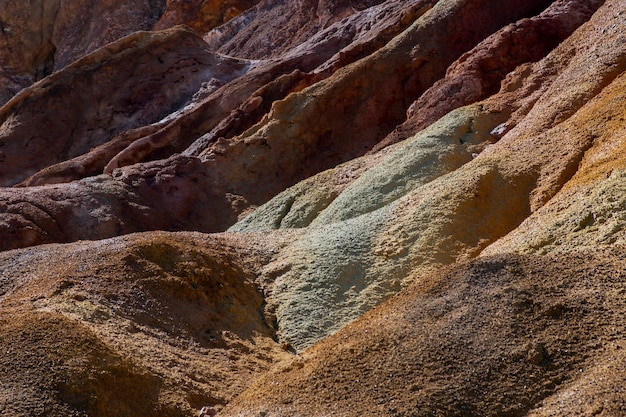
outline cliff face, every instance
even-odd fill
[[[0,415],[223,415],[228,416],[425,415],[624,415],[626,281],[624,259],[626,144],[626,3],[621,0],[497,1],[493,0],[327,1],[95,1],[0,4],[0,99],[0,275],[0,364]]]

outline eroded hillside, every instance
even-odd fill
[[[0,2],[0,251],[0,415],[221,416],[486,416],[626,415],[624,324],[626,320],[626,189],[626,1],[614,0],[219,1],[90,1],[74,2]]]

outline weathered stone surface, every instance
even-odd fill
[[[624,49],[620,35],[609,35],[621,16],[605,6],[590,22],[547,57],[533,66],[538,73],[560,66],[559,77],[548,77],[539,86],[534,76],[528,74],[524,81],[484,102],[452,112],[437,123],[394,148],[386,159],[363,173],[337,196],[332,188],[327,192],[330,177],[342,178],[345,166],[307,180],[307,193],[300,193],[297,187],[284,193],[230,230],[267,230],[283,226],[282,219],[289,218],[290,207],[305,207],[312,212],[300,216],[308,219],[298,227],[311,225],[308,232],[286,249],[280,260],[267,270],[267,280],[274,283],[276,290],[268,293],[271,308],[277,316],[279,334],[300,348],[335,330],[348,320],[355,318],[408,283],[444,265],[475,257],[487,246],[513,230],[555,194],[573,175],[584,153],[603,137],[621,134],[623,123],[618,115],[623,111],[621,97],[625,91],[618,79],[593,99],[614,77],[623,72]],[[482,147],[496,139],[489,133],[503,122],[517,125],[499,141],[480,153]],[[513,109],[522,109],[518,94],[527,99],[529,88],[536,93],[532,110],[511,115]],[[596,68],[599,77],[589,80],[583,68],[588,65],[589,53],[601,57]],[[607,38],[600,41],[588,35],[597,31],[606,28]],[[323,210],[317,209],[307,197],[326,202]],[[607,208],[619,205],[618,201],[606,204]],[[571,100],[574,95],[588,100]],[[604,120],[614,120],[615,128]],[[561,93],[564,100],[555,99]]]
[[[239,78],[221,88],[223,83],[216,79],[206,82],[194,97],[195,104],[161,122],[124,132],[107,143],[94,149],[87,154],[62,162],[43,171],[29,185],[59,182],[82,178],[103,167],[108,172],[120,165],[127,165],[154,157],[155,152],[161,158],[164,152],[181,152],[195,139],[195,143],[184,152],[189,155],[197,155],[212,142],[223,137],[227,139],[240,134],[260,120],[270,109],[273,102],[281,99],[291,92],[298,91],[314,82],[331,74],[333,69],[338,68],[374,51],[406,27],[429,8],[429,2],[422,0],[414,0],[401,5],[395,3],[387,4],[375,10],[356,13],[350,20],[338,22],[293,50],[285,60],[265,65],[260,64],[247,75]],[[317,74],[305,73],[315,69]],[[85,166],[95,168],[89,172]],[[361,30],[361,25],[371,29]],[[251,109],[250,103],[254,103],[255,108]]]
[[[479,29],[486,35],[495,26],[515,13],[522,14],[532,9],[533,5],[526,3],[512,7],[504,14],[497,13],[497,20],[482,19],[482,27],[470,26],[470,22],[487,12],[488,8],[475,8],[474,3],[455,2],[437,4],[394,40],[371,56],[344,67],[329,77],[274,104],[269,114],[256,125],[233,140],[219,140],[198,155],[219,172],[221,183],[228,184],[233,192],[245,198],[250,204],[258,205],[281,190],[293,184],[295,179],[302,179],[363,154],[386,135],[398,123],[405,118],[405,104],[409,97],[421,93],[424,86],[429,86],[445,72],[444,68],[473,43]],[[433,46],[437,43],[456,44],[455,48],[438,50]],[[281,164],[277,165],[273,156],[279,152]],[[448,28],[454,23],[456,28],[453,33]],[[256,181],[270,177],[272,181]]]
[[[624,188],[626,77],[626,5],[623,0],[591,1],[394,0],[365,2],[259,1],[126,2],[120,17],[137,7],[137,21],[163,28],[185,22],[193,28],[135,33],[99,49],[98,38],[83,33],[75,51],[80,58],[20,93],[2,108],[0,170],[22,187],[0,187],[0,250],[29,247],[0,253],[0,359],[0,414],[15,415],[266,415],[270,416],[385,415],[623,415],[624,355]],[[118,112],[145,82],[153,89],[123,117]],[[35,135],[48,135],[47,147],[28,153]],[[104,21],[90,15],[77,28],[97,28]],[[104,17],[113,2],[92,2]],[[166,56],[169,70],[160,69],[159,56]],[[131,18],[113,27],[130,27]]]
[[[3,353],[0,358],[0,413],[5,416],[44,413],[51,416],[83,415],[116,416],[195,416],[203,406],[221,407],[271,365],[287,355],[273,339],[273,331],[263,319],[263,297],[254,284],[253,265],[266,262],[280,242],[275,239],[256,245],[251,239],[183,234],[151,233],[95,242],[4,252],[0,257],[0,345]]]
[[[201,189],[199,199],[214,201],[211,228],[206,228],[207,222],[190,228],[205,231],[219,231],[230,225],[245,210],[263,203],[283,189],[313,174],[364,153],[404,118],[406,98],[419,93],[422,85],[431,85],[459,55],[507,20],[527,13],[538,6],[533,3],[514,4],[502,13],[491,13],[490,9],[459,1],[429,9],[423,5],[419,10],[425,14],[401,35],[378,52],[339,71],[319,82],[272,105],[270,113],[252,128],[231,140],[218,140],[202,150],[195,151],[203,162],[199,176],[210,178],[216,186]],[[253,92],[293,67],[294,62],[287,60],[259,68],[214,92],[205,99],[191,104],[179,116],[163,122],[164,126],[149,135],[135,140],[104,166],[105,172],[149,158],[165,148],[181,149],[174,142],[185,141],[204,130],[213,129],[223,117],[238,106],[245,112]],[[92,164],[99,168],[111,151],[78,159],[78,164],[61,165],[33,179],[33,184],[59,181],[67,173],[72,180],[77,172],[92,172],[81,167],[79,163]],[[454,44],[454,48],[436,49],[437,42]],[[478,28],[469,22],[479,17],[482,23]],[[157,201],[151,200],[147,205],[162,206],[157,195]],[[112,149],[118,150],[119,143],[114,140]],[[372,91],[382,91],[385,95],[372,95]],[[183,189],[193,189],[193,183],[188,183]],[[451,32],[448,26],[453,24],[457,30]],[[280,166],[274,162],[278,156],[282,162]],[[20,172],[27,171],[26,167],[21,166]],[[145,225],[143,230],[149,230],[151,226]]]
[[[413,0],[400,6],[394,3],[382,5],[378,8],[357,13],[350,18],[336,23],[291,50],[284,59],[259,64],[247,74],[220,88],[209,91],[207,97],[200,96],[197,104],[166,123],[133,132],[118,139],[130,149],[120,154],[104,170],[108,172],[117,167],[142,161],[156,150],[172,148],[189,156],[198,156],[214,142],[221,139],[229,139],[242,134],[270,111],[273,103],[286,97],[289,93],[299,91],[315,82],[328,77],[333,71],[377,50],[431,7],[431,2],[423,0]],[[366,31],[358,29],[362,25],[371,29]]]
[[[400,125],[384,140],[373,148],[372,153],[385,146],[403,140],[437,120],[452,110],[487,98],[496,93],[507,74],[523,64],[537,61],[543,57],[567,37],[593,14],[604,1],[555,1],[540,15],[508,25],[486,39],[449,67],[444,78],[438,81],[407,109],[407,121]]]
[[[594,144],[575,160],[577,165],[575,175],[546,204],[539,208],[518,227],[508,235],[485,250],[485,254],[506,252],[535,253],[564,252],[576,248],[620,244],[626,237],[624,229],[626,219],[622,209],[625,203],[623,182],[625,171],[623,138],[626,133],[623,110],[626,103],[626,76],[622,74],[580,112],[573,117],[574,122],[570,129],[560,132],[561,136],[585,134],[588,143]],[[626,69],[626,62],[622,62],[621,66]]]
[[[162,16],[156,24],[154,30],[161,30],[177,25],[184,24],[192,28],[197,34],[202,35],[210,30],[222,25],[256,4],[258,0],[168,0]]]
[[[3,212],[0,223],[0,232],[3,237],[0,243],[2,250],[53,242],[70,242],[83,239],[94,240],[145,230],[169,230],[214,229],[217,222],[226,221],[221,217],[206,216],[206,207],[212,206],[211,193],[198,194],[198,189],[210,189],[213,179],[205,174],[199,159],[180,157],[174,159],[159,161],[144,166],[139,170],[128,169],[118,178],[102,175],[70,183],[19,189],[13,188],[0,188],[0,207]],[[230,218],[233,223],[237,218]]]
[[[0,104],[3,104],[21,89],[104,45],[139,30],[148,30],[152,28],[163,12],[165,0],[141,0],[132,2],[115,0],[79,0],[75,1],[47,0],[30,1],[27,7],[21,0],[7,0],[0,3],[0,48],[3,52],[0,58]]]
[[[623,392],[625,310],[624,251],[623,247],[608,251],[576,252],[553,257],[501,255],[459,265],[429,277],[307,351],[289,365],[275,368],[219,413],[224,416],[317,416],[410,415],[414,416],[445,415],[558,415],[566,410],[586,415],[594,412],[602,416],[622,415],[626,404]]]
[[[287,2],[279,0],[262,0],[255,6],[242,15],[223,26],[207,34],[205,38],[212,47],[219,51],[227,54],[255,59],[277,58],[293,47],[303,43],[316,34],[334,23],[349,16],[357,11],[384,2],[380,0],[366,0],[357,3],[346,0],[332,1],[306,0],[295,2]]]
[[[109,45],[22,91],[0,110],[0,150],[3,162],[0,168],[0,185],[9,186],[22,181],[39,170],[88,152],[91,148],[106,143],[121,132],[158,121],[184,105],[200,87],[203,81],[209,79],[226,82],[245,72],[249,67],[248,61],[226,58],[209,52],[202,40],[189,31],[179,27],[163,32],[139,32]],[[85,164],[77,168],[84,171],[83,176],[101,173],[104,165]],[[36,185],[44,181],[36,177],[25,184]],[[41,177],[54,176],[45,172]],[[46,112],[39,110],[45,106]]]

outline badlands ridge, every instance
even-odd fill
[[[0,9],[0,416],[243,416],[258,417],[393,416],[626,416],[626,0],[597,0],[106,0],[5,0]]]

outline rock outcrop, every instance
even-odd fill
[[[32,2],[27,8],[9,0],[0,6],[0,101],[0,305],[0,415],[242,416],[585,415],[626,416],[625,298],[626,162],[626,3],[622,0],[584,0],[161,1]]]
[[[596,11],[602,1],[556,1],[538,16],[508,25],[486,39],[449,67],[444,78],[438,81],[408,108],[406,121],[395,129],[392,133],[374,148],[373,153],[385,146],[406,139],[456,108],[483,100],[497,93],[506,75],[521,65],[538,61],[569,36]]]
[[[368,169],[367,157],[347,163],[284,192],[230,230],[270,230],[280,227],[308,227],[309,231],[289,247],[276,266],[269,265],[267,279],[275,284],[275,293],[269,293],[270,304],[281,326],[279,333],[297,346],[304,347],[335,331],[408,283],[448,264],[478,256],[483,249],[510,233],[505,242],[529,225],[529,232],[541,247],[553,242],[531,228],[534,217],[543,222],[545,218],[537,216],[545,202],[555,196],[574,174],[584,154],[623,134],[625,127],[622,120],[624,54],[620,36],[609,36],[597,44],[589,34],[604,26],[608,31],[622,18],[607,7],[545,59],[535,64],[518,85],[507,84],[501,92],[485,101],[453,111],[420,133],[388,150],[388,156]],[[588,192],[579,194],[587,216],[591,207],[612,212],[622,197],[592,203]],[[582,67],[589,66],[589,53],[600,57],[595,79],[591,82]],[[623,228],[613,223],[602,230],[613,236],[602,236],[605,242],[618,240]],[[492,132],[504,124],[515,126],[498,143]],[[552,71],[560,64],[559,78],[544,76],[544,71]],[[575,207],[562,214],[561,221],[581,208]],[[533,107],[521,105],[528,99],[533,99]],[[577,101],[570,100],[573,95],[587,98]],[[523,227],[516,228],[528,217]],[[621,195],[619,186],[614,192]]]
[[[202,36],[239,15],[256,4],[258,0],[197,0],[191,1],[169,0],[139,0],[135,1],[103,0],[78,0],[70,2],[58,0],[43,0],[31,1],[27,7],[21,1],[9,0],[0,4],[0,46],[3,51],[0,61],[0,104],[4,104],[19,91],[35,82],[110,43],[142,30],[164,30],[179,25],[188,25],[198,36]]]
[[[0,169],[1,185],[10,186],[22,181],[34,173],[57,163],[88,153],[92,148],[105,144],[110,148],[110,141],[120,133],[157,122],[184,105],[198,91],[205,80],[212,80],[216,83],[225,83],[245,73],[250,67],[249,61],[226,58],[209,51],[202,40],[186,29],[178,27],[162,32],[138,32],[108,45],[21,92],[2,108],[0,114],[3,163]],[[92,176],[102,172],[102,166],[86,163],[80,166],[82,176]],[[26,183],[35,186],[38,178],[34,178]],[[45,106],[46,112],[39,110]],[[66,182],[61,177],[57,181]]]
[[[213,29],[222,25],[236,17],[251,7],[259,1],[257,0],[167,0],[165,8],[161,17],[154,27],[155,30],[161,30],[174,26],[183,24],[189,26],[199,35],[203,35]]]
[[[371,55],[340,69],[309,87],[279,100],[270,94],[277,101],[263,105],[263,110],[270,111],[256,125],[232,138],[214,138],[191,145],[193,139],[203,140],[202,134],[210,131],[232,112],[253,113],[265,100],[260,88],[276,79],[293,71],[313,71],[325,61],[311,62],[309,57],[284,59],[263,65],[182,109],[181,114],[138,131],[131,131],[106,146],[106,150],[51,168],[27,183],[32,185],[71,179],[83,172],[93,174],[92,166],[101,167],[103,159],[110,156],[122,145],[129,145],[114,156],[103,169],[109,173],[118,167],[164,156],[163,152],[181,152],[191,144],[187,155],[199,158],[198,172],[190,178],[206,177],[216,185],[212,187],[197,187],[192,183],[178,185],[179,189],[195,188],[201,198],[213,201],[211,209],[212,228],[199,224],[189,228],[209,232],[220,231],[231,225],[242,213],[265,202],[282,190],[300,180],[365,153],[405,118],[406,105],[444,74],[448,65],[487,35],[509,20],[521,17],[539,7],[540,2],[516,3],[502,10],[497,4],[486,7],[463,1],[438,3],[433,7],[425,0],[408,9],[415,10],[415,22],[392,41]],[[132,174],[117,173],[115,177],[124,180],[137,175],[154,176],[152,169],[132,168]],[[280,95],[303,87],[296,79],[291,88],[279,89]],[[12,196],[5,197],[13,201],[22,199],[21,191],[7,190]],[[146,203],[153,207],[164,207],[158,199]],[[135,224],[138,230],[150,230],[149,225]],[[384,14],[380,14],[386,26],[392,25]],[[449,48],[436,48],[440,44],[454,45]],[[43,137],[39,142],[46,143],[53,137]],[[407,19],[405,14],[399,14],[397,20]],[[37,225],[42,221],[26,218]],[[281,166],[275,163],[277,156],[282,161]],[[21,93],[27,95],[37,86]],[[266,91],[272,92],[277,89],[268,86]],[[325,56],[332,59],[332,50]],[[478,18],[482,25],[473,24]]]
[[[625,360],[623,335],[625,319],[624,247],[615,250],[570,253],[557,256],[500,255],[462,264],[432,275],[409,288],[401,294],[307,351],[291,363],[280,366],[262,378],[222,412],[219,416],[319,416],[332,415],[351,416],[374,415],[396,416],[467,415],[493,416],[512,415],[551,416],[567,412],[573,415],[623,415],[626,401],[623,390]]]
[[[0,382],[0,414],[5,415],[32,415],[38,413],[50,415],[151,416],[155,414],[170,416],[192,415],[203,406],[223,405],[273,364],[284,360],[287,354],[274,339],[273,331],[263,319],[263,297],[254,283],[254,265],[268,261],[280,243],[275,239],[256,244],[249,239],[188,234],[175,235],[153,233],[96,242],[6,252],[1,255],[0,300],[0,345],[2,352]]]
[[[151,30],[163,12],[165,0],[142,0],[130,2],[113,0],[80,0],[69,2],[58,0],[31,0],[27,6],[20,0],[7,0],[0,3],[0,47],[3,51],[0,57],[0,103],[4,103],[20,90],[45,77],[54,71],[62,68],[79,58],[109,43],[139,30]]]

